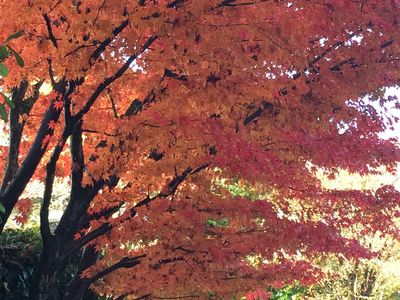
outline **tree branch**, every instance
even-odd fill
[[[248,2],[236,3],[234,3],[238,0],[224,0],[217,6],[222,7],[233,7],[244,6],[253,5],[269,1],[271,0],[257,0]]]
[[[210,164],[204,164],[194,169],[189,167],[180,175],[175,176],[167,185],[167,190],[156,195],[152,197],[147,197],[137,203],[134,207],[130,209],[127,217],[123,219],[120,223],[122,223],[132,218],[137,214],[136,209],[145,205],[149,205],[153,201],[159,198],[166,198],[173,195],[176,191],[179,185],[189,176],[197,173],[207,168]],[[80,248],[81,248],[92,241],[110,231],[114,226],[108,222],[104,223],[97,228],[83,236],[83,237],[76,241],[75,245],[71,246],[70,249],[71,251],[75,251]],[[68,252],[67,255],[71,255]]]
[[[27,90],[28,82],[24,80],[20,84],[18,88],[14,88],[12,92],[12,101],[15,107],[12,109],[10,109],[10,116],[9,121],[10,125],[9,144],[9,149],[7,161],[0,189],[0,193],[3,193],[6,188],[16,173],[19,166],[18,163],[19,149],[22,136],[23,127],[23,123],[20,123],[19,120],[23,103],[23,99]]]
[[[112,98],[111,90],[109,87],[107,90],[108,94],[111,104],[114,118],[119,118],[115,103],[113,96]]]
[[[48,30],[49,38],[53,44],[55,48],[59,49],[58,48],[57,40],[53,32],[51,24],[51,21],[48,15],[47,14],[43,14],[44,19],[45,19],[47,30]]]
[[[58,160],[68,138],[68,134],[64,132],[61,139],[57,144],[53,151],[53,153],[49,161],[46,166],[46,172],[45,187],[43,197],[43,201],[41,206],[40,215],[40,228],[42,239],[45,246],[50,240],[52,235],[51,234],[48,216],[49,212],[49,208],[51,201],[54,180],[56,167]]]
[[[105,276],[118,269],[123,268],[131,268],[139,264],[140,263],[140,259],[146,257],[145,253],[144,255],[141,255],[133,257],[125,257],[121,259],[121,260],[96,274],[89,279],[90,283],[94,283],[95,282],[99,279]]]
[[[81,277],[81,273],[86,269],[95,264],[99,255],[94,246],[87,246],[82,252],[81,258],[79,262],[78,270],[75,272],[74,276],[69,285],[63,300],[67,300],[82,299],[84,295],[88,289],[90,284],[90,279]]]
[[[4,228],[5,224],[12,210],[16,203],[36,169],[47,148],[48,142],[46,142],[54,133],[54,129],[48,126],[51,122],[57,122],[62,111],[55,108],[55,102],[65,95],[67,89],[69,89],[69,84],[63,80],[58,86],[58,95],[51,102],[43,118],[33,143],[28,153],[21,166],[17,171],[13,179],[2,194],[0,196],[0,201],[5,208],[5,212],[0,212],[0,233]]]
[[[107,46],[111,43],[116,36],[123,31],[124,28],[128,26],[129,22],[129,19],[125,19],[119,26],[114,29],[112,33],[113,34],[112,36],[107,38],[103,41],[101,42],[97,48],[91,55],[89,59],[89,65],[93,65],[95,62],[105,50]]]
[[[70,87],[63,97],[65,118],[65,126],[60,140],[57,144],[54,149],[51,157],[46,165],[46,174],[44,194],[40,212],[40,228],[42,239],[45,246],[50,241],[52,236],[51,234],[49,221],[48,217],[49,211],[49,207],[51,202],[53,186],[55,174],[57,163],[65,145],[67,140],[71,133],[72,128],[69,127],[70,123],[70,106],[71,102],[70,97],[75,87],[74,82],[72,82]]]
[[[150,46],[157,38],[157,36],[153,35],[145,43],[140,51],[130,56],[124,64],[111,76],[105,79],[96,89],[82,109],[77,113],[76,118],[79,119],[90,110],[91,107],[102,92],[111,84],[116,80],[121,77],[124,73],[129,67],[132,62],[135,61],[138,56],[147,50]]]

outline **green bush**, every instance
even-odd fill
[[[0,236],[0,300],[27,300],[29,291],[30,283],[32,279],[34,267],[38,264],[42,247],[42,242],[39,227],[34,227],[23,230],[19,229],[6,229]],[[71,260],[65,271],[62,286],[67,286],[76,272],[79,261],[79,255],[75,255]],[[93,293],[89,293],[84,300],[101,300],[106,298],[99,297]]]
[[[26,230],[5,230],[0,237],[0,299],[9,300],[18,300],[27,299],[28,295],[29,287],[34,267],[39,262],[40,251],[42,247],[40,233],[38,228],[31,228]]]

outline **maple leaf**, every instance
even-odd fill
[[[48,128],[52,130],[56,129],[55,128],[57,123],[53,120],[51,120],[48,125]]]
[[[74,240],[76,241],[82,238],[82,234],[79,232],[78,232],[74,234]]]
[[[14,216],[14,220],[18,223],[21,224],[25,224],[28,222],[30,214],[31,214],[32,210],[32,202],[30,199],[26,198],[22,198],[17,202],[16,207],[18,211],[18,215]]]
[[[64,105],[62,101],[61,100],[57,100],[53,102],[53,105],[56,110],[62,110],[62,109]]]
[[[41,146],[42,149],[46,148],[49,142],[50,142],[51,136],[50,134],[46,134],[42,141]]]

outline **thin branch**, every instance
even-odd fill
[[[115,118],[119,118],[115,103],[113,96],[112,98],[111,90],[109,87],[107,90],[109,99],[110,99],[111,104],[114,117]]]
[[[12,101],[15,107],[10,110],[9,127],[10,128],[9,135],[9,148],[7,160],[0,189],[0,193],[4,192],[9,183],[12,179],[17,171],[19,167],[18,161],[20,142],[21,142],[23,129],[25,123],[19,121],[22,111],[25,94],[27,90],[28,85],[28,81],[22,80],[18,88],[14,88],[12,91]]]
[[[113,34],[112,36],[107,38],[99,44],[98,48],[92,53],[89,59],[89,65],[93,65],[95,62],[105,50],[107,46],[111,43],[116,36],[123,31],[124,28],[128,26],[129,22],[129,19],[125,19],[119,26],[114,29],[112,33]]]
[[[157,299],[180,299],[195,298],[199,298],[199,295],[197,294],[193,295],[189,295],[181,296],[170,297],[166,297],[152,296],[152,298]]]
[[[48,217],[49,211],[49,207],[51,202],[53,187],[54,180],[57,163],[65,145],[68,138],[70,134],[71,129],[67,125],[67,119],[66,124],[60,140],[54,148],[53,153],[46,165],[46,173],[45,186],[42,203],[40,211],[40,229],[43,242],[45,245],[50,242],[52,235],[50,230],[50,226]],[[70,101],[70,96],[73,92],[75,85],[71,84],[63,97],[63,101],[66,106]],[[68,107],[64,107],[67,112],[69,109],[69,105]]]
[[[176,9],[182,6],[187,0],[175,0],[173,1],[169,3],[168,3],[166,7],[169,8],[174,8]]]
[[[79,119],[90,110],[91,107],[99,96],[107,87],[124,74],[124,73],[129,67],[133,61],[135,61],[138,56],[147,50],[152,43],[157,39],[157,36],[153,35],[146,42],[142,47],[140,51],[130,56],[126,62],[111,76],[106,78],[96,89],[90,97],[82,109],[77,113],[76,118]]]
[[[153,201],[159,198],[166,198],[174,195],[179,185],[187,178],[191,175],[195,174],[207,168],[210,164],[204,164],[194,169],[189,167],[181,174],[176,176],[169,182],[167,186],[167,190],[160,193],[152,197],[147,196],[147,197],[137,203],[134,207],[130,209],[128,215],[119,222],[122,223],[132,218],[137,214],[136,209],[143,206],[148,205]],[[84,246],[99,237],[105,234],[110,231],[115,226],[108,222],[104,223],[94,230],[89,232],[81,238],[77,240],[75,245],[69,248],[71,253],[76,250]],[[65,254],[70,256],[70,253]]]
[[[39,98],[40,94],[40,89],[44,82],[44,80],[39,80],[33,87],[33,92],[31,96],[27,97],[24,101],[23,106],[21,110],[21,114],[29,114],[33,106]],[[24,123],[25,125],[25,120]]]
[[[108,133],[95,130],[91,129],[82,129],[82,132],[93,133],[99,134],[112,137],[116,137],[118,135],[114,134]]]
[[[58,0],[56,4],[55,2],[55,4],[51,9],[50,7],[49,13],[51,13],[58,5],[62,3],[63,0]]]
[[[74,49],[70,51],[66,54],[65,53],[64,57],[67,57],[75,53],[81,49],[94,47],[97,45],[93,44],[89,44],[91,45],[81,45]]]
[[[100,12],[104,7],[106,3],[106,0],[103,0],[103,1],[99,7],[97,11],[96,17],[94,19],[92,25],[93,27],[96,24],[100,14]]]
[[[56,165],[62,151],[67,140],[67,136],[63,135],[61,139],[57,144],[49,161],[46,166],[46,173],[45,186],[42,203],[40,211],[40,230],[43,242],[46,245],[50,240],[52,235],[51,234],[49,220],[48,216],[49,212],[49,208],[51,201],[53,186],[55,175]]]
[[[55,78],[54,71],[52,67],[52,59],[50,58],[47,59],[48,65],[49,66],[48,69],[49,75],[51,83],[53,87],[53,89],[56,85],[57,84]]]
[[[114,299],[115,300],[124,300],[125,298],[126,297],[130,295],[135,293],[135,290],[130,290],[130,291],[123,294]],[[134,300],[147,300],[151,299],[151,294],[148,294],[141,296],[137,298],[131,299]]]
[[[166,92],[166,88],[164,86],[163,88],[161,84],[160,85],[157,89],[155,88],[152,89],[145,98],[141,101],[137,99],[134,99],[122,117],[130,117],[136,115],[144,109],[148,107],[151,103],[155,102],[157,98],[156,99],[157,94],[163,94]],[[162,82],[164,78],[160,81]]]
[[[236,0],[224,0],[217,6],[222,7],[232,7],[245,6],[258,4],[269,1],[271,0],[258,0],[248,2],[236,3],[235,4]]]
[[[58,48],[57,40],[53,32],[51,24],[51,21],[48,15],[47,14],[43,14],[44,19],[45,19],[47,30],[48,30],[49,38],[53,44],[55,48],[59,49]]]
[[[144,255],[141,255],[133,257],[125,257],[116,263],[110,266],[99,272],[93,276],[89,279],[90,283],[94,283],[95,282],[99,279],[105,276],[118,269],[123,268],[131,268],[139,264],[140,263],[140,259],[146,257],[145,253]]]

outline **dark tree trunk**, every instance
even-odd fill
[[[58,271],[57,270],[60,263],[59,258],[58,247],[52,246],[54,247],[47,247],[43,248],[38,265],[35,269],[32,280],[29,293],[29,300],[61,300],[62,298],[61,287],[59,278],[57,278]]]
[[[86,299],[89,292],[89,287],[91,283],[90,279],[84,278],[80,278],[81,273],[87,268],[93,265],[96,261],[98,257],[98,253],[93,246],[89,246],[83,251],[82,255],[77,272],[75,274],[67,290],[63,299],[64,300]]]
[[[69,260],[64,257],[68,246],[60,246],[60,243],[55,243],[55,246],[46,247],[41,254],[39,263],[34,272],[29,293],[29,300],[77,300],[86,299],[86,295],[88,294],[90,283],[91,283],[89,279],[80,278],[81,273],[96,262],[98,255],[93,246],[88,247],[82,252],[78,267],[72,279],[66,271],[68,266]]]

